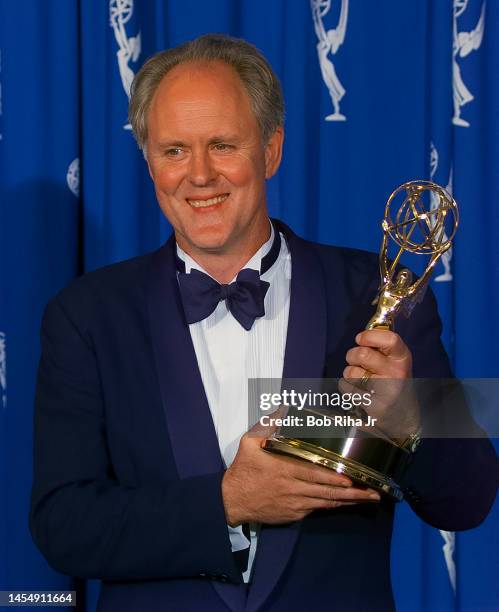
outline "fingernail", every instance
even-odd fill
[[[375,492],[371,492],[369,495],[369,498],[375,500],[379,501],[380,500],[380,496],[379,494]]]

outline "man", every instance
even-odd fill
[[[263,452],[263,437],[247,433],[246,384],[248,377],[363,377],[368,370],[376,378],[406,379],[412,375],[451,375],[439,338],[439,322],[430,296],[400,334],[376,330],[360,333],[373,311],[370,305],[377,284],[376,257],[366,253],[315,245],[301,240],[280,222],[268,223],[264,184],[279,168],[283,139],[283,106],[279,83],[263,56],[246,42],[211,34],[151,58],[138,74],[132,90],[130,120],[154,182],[159,203],[174,229],[174,235],[160,251],[86,275],[51,301],[44,316],[36,418],[35,476],[31,521],[33,537],[53,567],[67,574],[103,580],[99,610],[250,611],[289,611],[305,606],[338,610],[390,610],[393,606],[389,574],[389,547],[394,504],[331,470]],[[481,522],[492,502],[495,488],[494,455],[486,441],[472,445],[473,462],[455,470],[454,459],[471,446],[465,441],[424,441],[415,455],[404,482],[409,501],[421,518],[443,529],[466,529]]]

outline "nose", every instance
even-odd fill
[[[209,154],[209,151],[203,150],[196,151],[192,151],[191,156],[188,173],[188,177],[191,183],[195,186],[200,187],[208,185],[216,178],[217,173]]]

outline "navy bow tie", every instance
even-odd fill
[[[261,272],[251,269],[242,269],[237,276],[235,282],[228,284],[221,284],[208,275],[196,269],[192,269],[189,274],[185,273],[185,263],[177,257],[178,277],[180,293],[187,321],[190,324],[198,322],[206,318],[212,314],[221,300],[225,300],[227,307],[234,317],[246,330],[250,330],[256,318],[264,316],[264,299],[270,285],[269,283],[260,279],[260,275],[267,271],[276,260],[280,250],[280,233],[276,230],[273,244],[268,254],[262,259]]]

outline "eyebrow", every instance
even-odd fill
[[[185,143],[181,141],[174,140],[161,140],[157,142],[157,146],[161,148],[178,147],[184,147]]]
[[[221,134],[217,136],[212,137],[209,141],[210,144],[222,142],[231,142],[238,141],[239,139],[238,135],[232,134],[227,133],[225,134]]]
[[[234,134],[227,133],[213,136],[208,140],[208,144],[216,144],[222,142],[234,142],[239,140],[239,137]],[[161,140],[157,142],[157,146],[161,148],[179,147],[179,148],[187,146],[185,142],[180,140]]]

